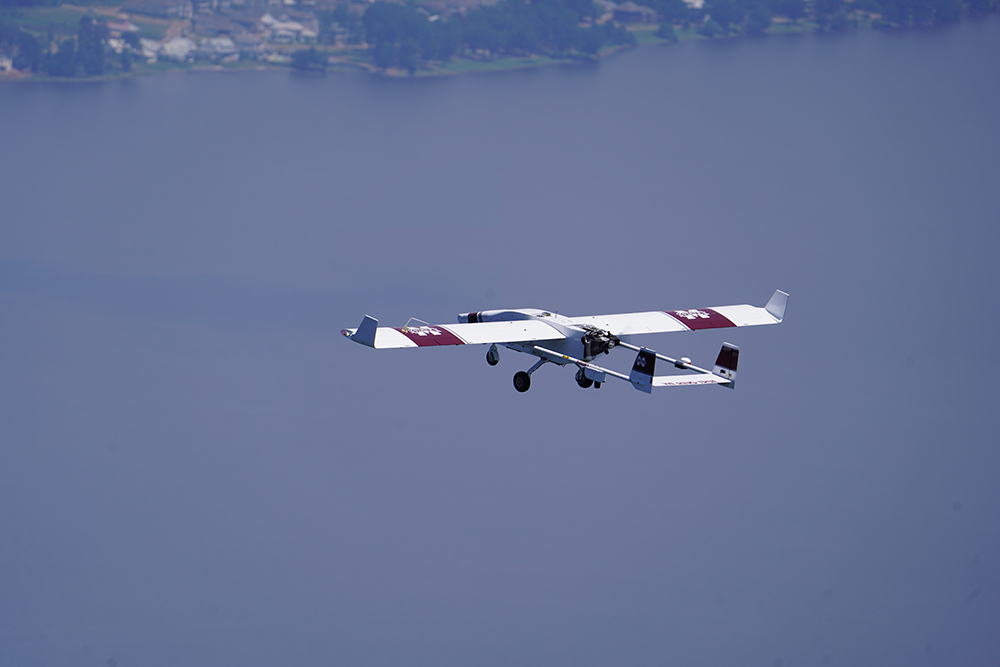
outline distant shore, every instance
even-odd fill
[[[75,24],[87,21],[104,26],[107,36],[101,44],[110,58],[130,50],[128,66],[109,67],[100,74],[82,74],[79,65],[74,76],[61,76],[51,73],[23,71],[11,68],[11,60],[7,57],[5,69],[2,46],[0,42],[0,81],[90,82],[179,71],[208,72],[287,71],[319,72],[360,70],[381,76],[421,78],[538,68],[547,66],[599,61],[623,50],[650,45],[705,40],[733,39],[749,35],[749,31],[728,26],[722,33],[707,30],[708,16],[700,24],[693,22],[675,23],[666,21],[617,25],[616,30],[629,39],[601,46],[590,53],[581,52],[514,55],[458,50],[446,60],[428,60],[408,70],[396,64],[378,66],[367,44],[316,44],[314,34],[312,43],[290,43],[267,50],[259,48],[248,57],[241,50],[207,55],[201,51],[206,43],[225,41],[226,48],[237,49],[228,37],[220,40],[193,33],[197,20],[169,20],[123,14],[118,7],[82,7],[67,4],[57,8],[34,8],[30,11],[6,11],[0,17],[0,23],[33,34],[47,24],[50,44],[56,43],[53,33],[67,35],[79,45],[82,38],[69,32]],[[903,28],[887,23],[881,14],[856,8],[855,4],[844,4],[851,12],[841,11],[834,24],[805,17],[793,20],[780,16],[772,17],[751,33],[756,36],[802,33],[815,31],[844,32],[862,29]],[[191,54],[195,53],[196,39],[201,41],[196,58],[186,54],[178,58],[165,54],[159,57],[150,49],[174,40],[188,42]],[[126,35],[106,30],[107,25],[119,28],[126,24],[137,34]]]

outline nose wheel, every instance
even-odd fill
[[[500,357],[500,353],[495,343],[489,349],[486,356],[487,363],[491,366],[495,366],[499,363]]]

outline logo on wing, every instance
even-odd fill
[[[438,336],[442,335],[442,331],[440,329],[430,326],[419,326],[415,327],[402,327],[401,331],[406,334],[411,335],[409,334],[420,336]]]
[[[689,320],[704,319],[708,319],[712,316],[710,314],[701,310],[692,309],[690,310],[684,310],[674,311],[674,314],[678,317]]]

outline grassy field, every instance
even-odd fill
[[[60,37],[75,34],[79,26],[81,17],[85,15],[85,10],[66,7],[30,7],[5,11],[2,15],[2,19],[12,24],[19,25],[36,34],[45,35],[51,29],[55,37]],[[91,15],[97,17],[96,13]]]
[[[498,58],[490,60],[482,60],[462,58],[457,58],[451,62],[435,64],[434,69],[416,72],[418,76],[448,75],[469,72],[479,72],[498,71],[522,69],[562,63],[573,62],[569,59],[557,59],[544,56],[539,56],[532,58],[522,58],[514,57]]]
[[[169,22],[164,20],[149,19],[131,16],[130,21],[135,25],[140,28],[140,35],[142,38],[151,39],[158,41],[163,39],[166,34]]]
[[[114,12],[108,7],[85,7],[70,5],[63,5],[59,7],[31,7],[6,10],[0,14],[0,19],[15,25],[19,25],[36,35],[45,36],[50,30],[57,39],[76,34],[82,17],[86,15],[98,20],[107,20],[113,18]],[[142,17],[134,17],[130,20],[140,29],[140,35],[145,38],[160,40],[165,36],[169,21]]]

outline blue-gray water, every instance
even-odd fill
[[[1000,21],[994,18],[939,30],[802,36],[643,48],[592,65],[428,81],[384,80],[363,75],[174,74],[94,85],[0,85],[0,663],[7,665],[706,665],[979,665],[1000,664],[1000,497],[995,368],[1000,204]],[[337,333],[369,313],[389,324],[453,321],[458,312],[504,306],[549,308],[569,315],[749,303],[762,305],[775,287],[792,293],[787,319],[779,327],[650,337],[656,350],[709,363],[723,339],[742,347],[739,386],[639,393],[623,382],[581,391],[567,369],[542,368],[526,396],[515,393],[510,377],[532,361],[507,351],[496,369],[486,366],[483,348],[372,352]],[[625,369],[632,359],[620,350],[608,362]]]

